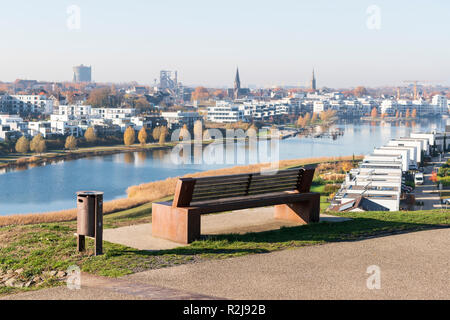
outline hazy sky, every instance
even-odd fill
[[[218,1],[214,0],[129,0],[125,1],[103,0],[39,0],[3,0],[0,13],[0,80],[11,81],[17,78],[55,81],[72,80],[72,65],[82,64],[93,66],[93,80],[99,82],[122,82],[134,80],[148,85],[158,78],[160,69],[178,70],[179,80],[188,85],[232,86],[236,65],[240,68],[242,85],[306,85],[311,75],[311,69],[315,67],[318,86],[340,87],[357,86],[400,85],[402,80],[427,80],[450,84],[450,0],[365,1],[235,0]],[[76,14],[66,12],[71,4],[80,7],[80,29],[71,29],[66,25],[76,26]],[[379,21],[374,11],[366,12],[371,5],[376,5],[380,10]],[[379,25],[380,29],[370,29],[367,25],[368,19],[371,26]]]

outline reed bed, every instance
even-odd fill
[[[127,198],[118,199],[110,201],[104,203],[103,210],[104,214],[109,214],[132,208],[173,195],[178,177],[174,177],[162,180],[129,187],[127,190]],[[0,226],[33,224],[44,223],[68,221],[75,220],[77,215],[76,209],[69,209],[60,211],[30,214],[20,214],[5,216],[0,216]],[[242,166],[205,171],[187,175],[190,177],[199,177],[223,175],[257,172],[264,168],[268,168],[270,164],[258,164]],[[309,158],[293,160],[284,160],[279,162],[279,168],[283,168],[328,162],[336,162],[353,160],[351,155],[347,157],[327,157]],[[360,159],[360,156],[355,159]]]

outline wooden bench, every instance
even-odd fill
[[[310,193],[311,185],[315,169],[298,168],[297,169],[282,170],[270,175],[258,173],[196,178],[181,178],[177,183],[173,203],[168,202],[152,203],[152,236],[186,244],[200,238],[200,229],[201,214],[213,213],[268,206],[275,206],[275,218],[285,220],[300,222],[306,224],[313,222],[319,222],[320,200],[320,193]]]

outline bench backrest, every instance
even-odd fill
[[[188,207],[198,202],[211,201],[221,199],[260,195],[268,193],[291,191],[296,191],[300,193],[304,193],[309,192],[313,179],[315,168],[300,168],[296,169],[281,170],[273,174],[269,174],[254,173],[220,176],[205,177],[199,178],[182,178],[178,181],[173,202],[173,207]]]

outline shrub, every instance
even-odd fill
[[[340,185],[338,184],[326,184],[324,187],[324,193],[327,194],[335,193],[340,189]]]
[[[447,177],[438,177],[437,181],[439,182],[437,183],[443,183],[441,184],[445,187],[449,187],[450,185],[450,176],[445,176]]]

